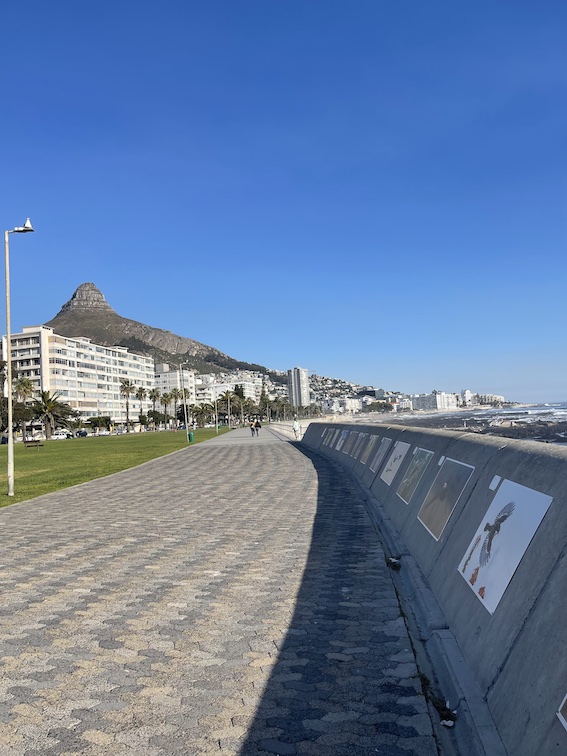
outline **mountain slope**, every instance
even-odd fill
[[[268,373],[265,367],[236,360],[214,348],[189,338],[178,336],[169,331],[157,328],[120,316],[106,301],[103,295],[93,283],[84,283],[79,286],[71,298],[53,319],[45,323],[57,333],[71,338],[84,337],[104,346],[123,346],[134,352],[153,356],[156,362],[177,365],[184,361],[199,372],[217,372],[223,370],[245,369]]]

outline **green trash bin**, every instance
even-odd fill
[[[194,441],[194,433],[189,431],[188,436],[189,443],[193,443]]]

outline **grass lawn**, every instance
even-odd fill
[[[44,441],[41,448],[25,448],[21,442],[14,445],[14,463],[15,473],[14,486],[15,494],[12,498],[7,496],[7,445],[0,445],[0,507],[55,491],[130,468],[147,461],[188,447],[186,431],[169,431],[125,434],[118,436],[86,437],[63,440]],[[216,435],[214,428],[194,430],[194,443],[202,442]],[[218,433],[228,432],[225,428]]]

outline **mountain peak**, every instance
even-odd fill
[[[113,308],[107,303],[104,296],[96,286],[92,283],[82,283],[76,290],[69,301],[62,306],[60,313],[79,310],[98,311],[103,310],[109,312],[114,312]]]

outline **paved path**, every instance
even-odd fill
[[[389,572],[362,504],[348,478],[326,460],[308,457],[264,428],[254,440],[248,430],[237,431],[126,472],[0,510],[0,588],[0,754],[12,756],[90,755],[131,756],[287,754],[413,756],[434,756],[437,752],[410,645]]]

